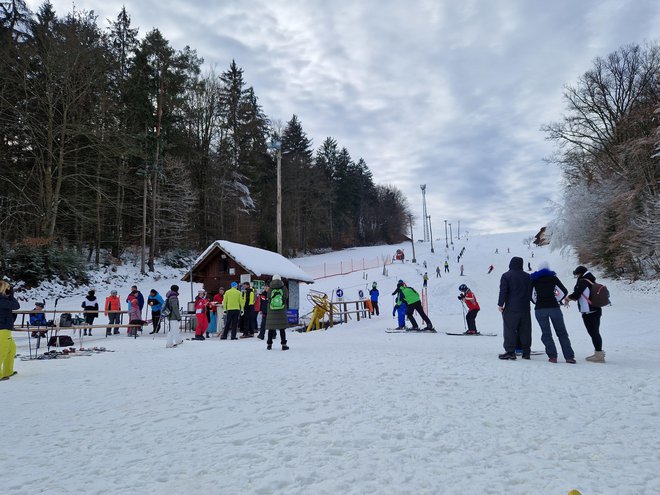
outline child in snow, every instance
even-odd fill
[[[371,290],[369,291],[371,304],[372,308],[371,314],[374,315],[379,315],[379,304],[378,306],[379,291],[377,288],[377,283],[373,282]]]
[[[209,301],[206,296],[206,292],[204,290],[200,290],[195,300],[195,315],[197,320],[197,324],[194,340],[205,340],[204,335],[208,327],[207,309],[209,304]]]
[[[459,286],[460,295],[457,298],[468,307],[468,311],[466,315],[466,320],[468,329],[465,333],[469,335],[473,335],[478,333],[476,326],[476,317],[480,309],[478,302],[474,294],[464,283]]]
[[[39,329],[43,328],[47,328],[48,324],[45,316],[44,309],[45,304],[42,302],[36,302],[33,310],[34,312],[29,314],[29,322],[30,326],[34,326],[38,328],[38,331],[31,332],[31,337],[35,338],[38,337],[46,337],[47,331]]]
[[[128,328],[127,335],[137,337],[138,335],[138,330],[141,330],[141,326],[145,323],[141,318],[141,312],[138,299],[135,295],[131,294],[127,297],[129,321],[129,324],[134,324],[140,326],[132,326]]]

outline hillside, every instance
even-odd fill
[[[450,273],[436,279],[434,268],[445,261],[444,243],[435,243],[435,255],[427,244],[415,244],[417,265],[407,261],[380,268],[322,279],[303,289],[303,299],[308,290],[329,292],[341,287],[347,299],[377,282],[381,292],[381,316],[316,332],[288,334],[290,350],[282,353],[277,342],[269,352],[261,340],[186,342],[177,349],[166,349],[163,334],[135,339],[92,337],[85,345],[102,345],[116,352],[60,360],[16,362],[17,376],[0,385],[7,419],[11,422],[2,459],[6,472],[5,485],[12,494],[52,493],[155,494],[198,493],[269,493],[564,494],[574,487],[584,493],[650,494],[660,492],[660,482],[657,478],[660,394],[658,286],[607,281],[614,305],[605,308],[601,329],[608,361],[603,365],[583,361],[594,350],[574,305],[563,313],[579,364],[549,363],[544,355],[505,363],[496,357],[502,351],[501,318],[496,307],[499,278],[513,255],[520,255],[535,268],[545,259],[570,289],[576,260],[546,247],[529,249],[521,242],[529,233],[474,236],[449,250]],[[444,334],[387,334],[385,328],[395,326],[390,295],[399,278],[421,290],[424,260],[429,267],[429,316],[440,332],[464,330],[457,288],[462,282],[474,289],[482,308],[476,322],[479,330],[498,333],[497,337],[451,337]],[[297,259],[302,268],[392,255],[399,246],[412,258],[410,244],[354,249]],[[181,284],[184,303],[189,289],[179,282],[180,274],[164,273],[159,281],[139,280],[143,293],[153,286],[161,291],[173,283]],[[47,468],[40,459],[60,459],[80,474]],[[60,299],[59,306],[78,305],[85,292]],[[543,350],[538,325],[533,321],[533,350]],[[459,276],[455,257],[464,245],[464,277]],[[26,353],[26,339],[17,337],[20,353]],[[138,278],[126,271],[126,288]],[[96,286],[102,296],[113,286]]]

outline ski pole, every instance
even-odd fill
[[[465,306],[463,300],[461,300],[461,304],[463,313],[463,318],[464,330],[467,331],[466,323],[465,312]]]

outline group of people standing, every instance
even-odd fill
[[[508,271],[503,274],[500,280],[498,304],[503,320],[504,353],[499,355],[500,360],[516,360],[516,348],[522,349],[522,359],[530,359],[531,351],[531,320],[530,307],[533,302],[535,315],[542,332],[542,339],[549,362],[556,363],[558,354],[552,334],[551,323],[557,336],[565,362],[572,364],[576,363],[575,357],[560,307],[561,303],[568,308],[570,301],[578,301],[578,307],[585,326],[594,346],[594,354],[586,358],[587,361],[601,363],[605,362],[605,354],[602,348],[602,338],[599,331],[602,309],[593,305],[590,299],[590,288],[596,281],[594,275],[581,265],[572,272],[577,281],[571,294],[547,264],[542,264],[539,270],[530,274],[526,273],[523,268],[523,258],[513,257],[510,262]]]
[[[222,286],[213,298],[209,299],[205,291],[199,291],[198,295],[195,300],[196,327],[194,340],[204,340],[212,334],[218,334],[221,340],[238,340],[238,330],[241,329],[241,339],[254,337],[259,326],[257,338],[264,340],[268,329],[267,349],[272,349],[273,342],[279,330],[282,350],[289,350],[286,339],[288,291],[280,276],[276,274],[272,278],[271,282],[258,295],[248,281],[244,282],[240,290],[237,282],[231,282],[230,287],[226,292]],[[261,315],[260,324],[257,318]]]

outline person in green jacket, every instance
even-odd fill
[[[221,339],[226,340],[230,329],[231,329],[231,340],[237,340],[237,333],[238,323],[240,315],[243,311],[244,305],[242,295],[238,288],[237,282],[232,282],[229,290],[224,293],[223,306],[226,316],[226,322]]]
[[[400,300],[404,301],[407,305],[406,315],[411,322],[413,330],[419,330],[419,327],[413,315],[416,310],[426,325],[425,330],[433,330],[433,325],[432,323],[424,311],[422,306],[420,297],[416,290],[411,287],[409,287],[401,280],[399,280],[395,294],[398,293]]]

